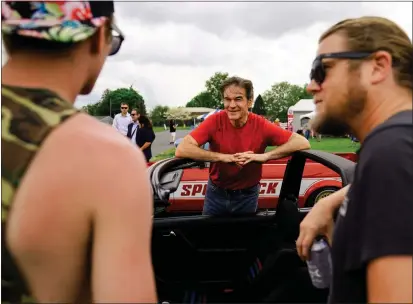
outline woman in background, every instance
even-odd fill
[[[175,140],[176,132],[176,125],[172,119],[169,122],[170,131],[171,137],[170,144],[174,144]]]
[[[147,163],[152,158],[151,145],[155,138],[156,137],[152,127],[152,125],[150,121],[147,116],[141,115],[138,117],[139,128],[137,136],[137,144],[142,151],[146,158]]]

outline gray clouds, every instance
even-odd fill
[[[312,2],[165,2],[160,3],[148,2],[123,2],[117,4],[116,10],[126,19],[139,20],[144,24],[152,25],[168,23],[193,25],[206,32],[210,32],[224,39],[229,37],[234,30],[241,30],[253,36],[277,39],[291,31],[298,30],[311,26],[316,21],[334,22],[340,19],[352,16],[353,12],[361,11],[363,3],[359,2],[346,3],[332,2],[324,2],[320,3]]]
[[[125,34],[126,39],[119,53],[108,59],[92,93],[88,96],[79,97],[76,103],[79,107],[87,103],[98,101],[105,88],[113,89],[134,85],[142,94],[148,107],[153,107],[158,104],[173,106],[185,105],[191,98],[204,89],[205,81],[217,71],[226,72],[253,80],[256,94],[262,93],[275,82],[286,81],[301,85],[308,81],[309,70],[316,51],[318,38],[322,32],[334,23],[346,18],[367,15],[378,15],[390,18],[403,27],[412,37],[412,2],[306,2],[120,2],[115,3],[117,24]]]

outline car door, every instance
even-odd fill
[[[252,216],[213,217],[207,216],[188,216],[161,218],[155,218],[153,224],[152,247],[152,258],[160,300],[185,302],[186,301],[201,301],[206,294],[215,301],[222,302],[225,294],[239,294],[232,300],[236,302],[254,295],[250,300],[255,300],[262,295],[270,293],[280,284],[285,292],[277,292],[276,301],[297,293],[289,289],[301,287],[293,283],[297,278],[292,279],[290,286],[284,286],[291,268],[302,271],[305,266],[298,258],[295,252],[295,241],[298,235],[300,221],[311,208],[305,208],[299,211],[297,203],[305,164],[307,159],[321,163],[339,174],[344,186],[350,182],[354,168],[354,163],[338,156],[320,151],[302,151],[294,154],[288,162],[285,172],[276,212],[262,212]],[[311,288],[308,277],[304,271],[308,292],[315,292],[314,298],[320,301],[320,293]],[[288,262],[270,261],[282,253],[288,253],[282,255]],[[273,284],[260,283],[255,288],[253,282],[269,282]],[[254,288],[245,295],[241,292]],[[271,270],[264,275],[266,267]],[[282,279],[277,273],[284,273]],[[156,193],[164,193],[155,188]],[[325,290],[322,296],[326,296]]]

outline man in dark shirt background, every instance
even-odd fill
[[[413,208],[413,166],[412,75],[412,43],[408,36],[394,23],[387,19],[376,17],[363,17],[343,21],[333,26],[322,35],[319,41],[318,56],[314,62],[308,89],[314,96],[317,114],[313,123],[314,129],[319,133],[338,135],[350,133],[359,139],[362,145],[360,151],[354,179],[351,185],[318,202],[301,224],[297,247],[298,252],[303,258],[308,259],[308,251],[316,235],[325,234],[331,242],[334,211],[339,208],[332,243],[333,278],[330,290],[330,303],[412,303]]]
[[[138,119],[140,116],[140,115],[137,109],[132,109],[131,114],[132,121],[128,126],[127,133],[127,137],[131,139],[131,142],[137,145],[138,145],[137,138],[138,138],[137,135],[139,128],[139,124]]]

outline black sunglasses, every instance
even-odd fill
[[[112,34],[112,38],[111,49],[109,53],[109,56],[115,55],[120,49],[122,44],[125,39],[125,38],[122,32],[117,26],[115,23],[112,23],[111,25],[112,33],[115,32],[115,36],[114,34]]]
[[[368,57],[375,52],[339,52],[335,53],[330,53],[322,54],[316,57],[313,63],[310,75],[310,80],[314,80],[317,84],[321,85],[324,81],[326,77],[325,67],[322,60],[325,58],[348,59],[352,60],[363,59]]]
[[[128,107],[121,107],[121,109],[128,109]]]

